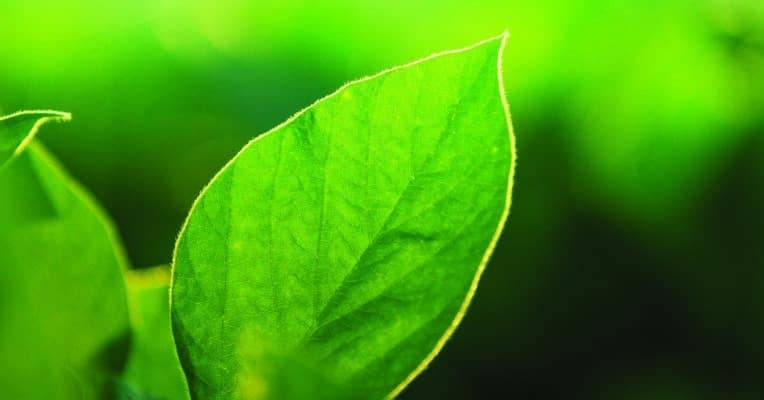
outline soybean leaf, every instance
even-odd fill
[[[66,121],[71,119],[71,115],[67,113],[55,111],[22,111],[6,116],[0,117],[0,167],[7,163],[12,157],[20,153],[23,149],[32,139],[40,127],[47,122],[52,121]]]
[[[318,369],[328,380],[369,398],[394,397],[433,359],[463,317],[507,215],[514,159],[513,141],[501,81],[501,55],[506,35],[460,50],[446,52],[348,84],[247,145],[212,181],[195,202],[175,247],[171,315],[181,361],[194,398],[247,398],[248,365],[241,356],[254,346],[259,355],[286,354]],[[277,398],[265,381],[259,398]]]
[[[31,143],[27,149],[9,163],[0,173],[0,278],[2,285],[0,292],[0,350],[3,361],[0,365],[0,399],[95,399],[110,395],[112,377],[123,367],[127,347],[128,320],[122,268],[124,261],[112,227],[91,198],[73,181],[41,146]]]
[[[129,270],[127,277],[131,324],[133,333],[131,351],[123,378],[123,396],[130,399],[138,394],[128,396],[124,393],[143,393],[143,398],[181,400],[189,398],[188,388],[177,355],[171,330],[169,312],[169,291],[170,271],[168,265],[142,270]]]

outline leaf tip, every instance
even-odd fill
[[[49,122],[66,122],[72,120],[72,113],[49,110],[26,110],[16,112],[12,114],[4,116],[0,116],[0,132],[4,128],[15,124],[21,121],[21,127],[27,132],[19,137],[11,136],[10,140],[21,139],[16,143],[10,143],[12,150],[11,154],[3,159],[0,163],[0,167],[6,164],[12,158],[18,155],[30,144],[40,127]]]
[[[61,112],[59,116],[60,121],[64,122],[68,122],[72,120],[72,113],[68,112]]]
[[[33,114],[38,114],[41,116],[40,121],[42,121],[41,124],[47,122],[68,122],[72,120],[72,113],[68,112],[57,111],[49,110],[43,110],[39,111],[32,111],[28,113]]]

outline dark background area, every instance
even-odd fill
[[[176,234],[194,198],[211,176],[249,140],[346,82],[438,51],[462,47],[509,29],[512,35],[504,59],[505,81],[517,139],[519,161],[509,222],[465,320],[439,357],[400,397],[408,399],[478,398],[558,399],[764,399],[764,123],[764,2],[753,0],[611,2],[607,1],[496,2],[419,1],[252,2],[241,0],[142,0],[129,2],[5,0],[0,15],[0,114],[26,109],[49,108],[73,112],[73,122],[47,128],[41,138],[113,216],[134,268],[169,262]]]

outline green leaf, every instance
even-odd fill
[[[172,292],[172,320],[181,359],[194,398],[246,398],[247,364],[241,360],[252,342],[262,358],[283,354],[315,367],[330,380],[368,398],[394,397],[434,358],[463,317],[508,213],[514,158],[513,140],[501,80],[501,56],[506,34],[462,50],[449,51],[348,84],[247,145],[212,181],[195,203],[176,244]],[[259,398],[276,398],[266,382]]]
[[[128,318],[122,269],[124,261],[111,225],[92,200],[38,144],[32,144],[0,172],[0,280],[3,288],[0,292],[0,399],[100,399],[110,393],[112,377],[123,367],[128,341]]]
[[[20,154],[23,149],[32,139],[40,127],[47,122],[52,121],[67,121],[71,119],[71,114],[57,111],[22,111],[6,116],[0,117],[0,167],[2,167],[16,155]]]
[[[122,379],[133,391],[146,393],[145,398],[166,399],[188,399],[189,395],[185,377],[180,366],[170,325],[169,292],[170,270],[166,265],[145,270],[130,270],[127,276],[131,323],[133,330],[131,352],[125,372]]]

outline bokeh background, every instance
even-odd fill
[[[169,262],[175,237],[190,205],[201,188],[244,143],[350,80],[445,49],[459,48],[509,29],[511,34],[503,70],[520,154],[510,220],[468,315],[439,358],[401,397],[408,399],[764,399],[764,17],[762,0],[528,1],[347,1],[139,0],[119,2],[92,0],[2,0],[0,10],[0,113],[43,107],[73,112],[73,123],[48,127],[41,137],[73,175],[90,189],[115,220],[135,268]]]

